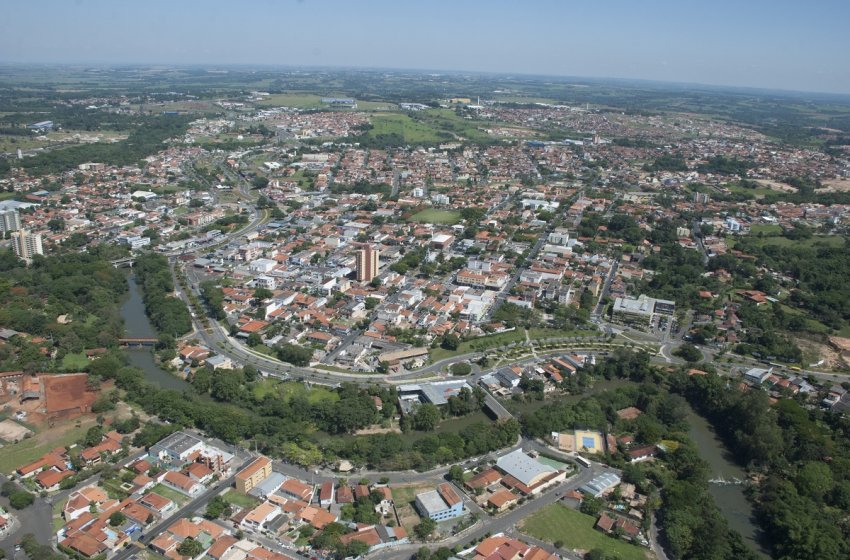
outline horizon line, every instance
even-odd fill
[[[663,80],[647,78],[635,78],[608,76],[580,76],[564,74],[549,74],[479,70],[366,66],[324,65],[306,65],[271,63],[250,63],[244,62],[220,64],[203,62],[189,63],[125,62],[96,62],[92,61],[66,62],[20,62],[0,60],[0,67],[67,67],[82,66],[111,68],[122,67],[207,68],[218,68],[222,69],[239,68],[292,69],[367,71],[389,71],[427,74],[431,73],[453,75],[469,74],[505,78],[519,77],[601,82],[636,82],[648,85],[684,86],[753,93],[795,94],[844,97],[850,103],[850,92],[838,92],[776,88],[761,86],[751,86]]]

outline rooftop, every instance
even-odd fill
[[[520,449],[518,449],[499,458],[496,465],[499,469],[515,478],[527,486],[531,486],[535,483],[537,479],[550,473],[556,472],[555,468],[541,463],[531,458]]]

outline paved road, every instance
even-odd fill
[[[52,506],[42,498],[37,497],[32,505],[23,510],[17,510],[10,508],[8,499],[0,496],[0,503],[16,520],[13,531],[0,540],[0,547],[5,553],[7,558],[22,558],[26,555],[21,552],[15,554],[14,547],[26,533],[32,533],[40,543],[50,543],[53,536],[52,525]],[[0,485],[9,479],[5,476],[0,474]]]
[[[617,472],[613,469],[605,469],[597,464],[589,469],[581,468],[580,472],[563,483],[543,492],[538,496],[517,507],[513,510],[496,517],[490,518],[454,536],[436,543],[424,545],[433,550],[443,546],[451,548],[458,546],[465,547],[489,534],[513,532],[519,523],[524,519],[547,506],[557,502],[564,493],[571,491],[586,483],[599,473],[608,471]],[[411,544],[383,550],[370,554],[370,558],[380,560],[406,559],[420,548],[423,544]],[[555,550],[553,546],[547,544],[546,548],[551,551]],[[576,558],[571,553],[565,557]]]
[[[188,516],[205,507],[214,497],[233,484],[235,475],[223,480],[186,504],[172,515],[146,530],[143,535],[139,540],[140,543],[146,546],[162,533],[175,521],[181,517]],[[130,546],[118,552],[111,560],[125,560],[140,550],[135,546]]]

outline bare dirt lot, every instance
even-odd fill
[[[835,179],[833,180],[828,180],[823,182],[825,188],[819,190],[819,192],[845,192],[850,191],[850,179]]]
[[[0,422],[0,440],[10,443],[14,443],[20,441],[25,438],[28,434],[32,434],[32,431],[12,420],[7,419]]]

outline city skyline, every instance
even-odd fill
[[[521,7],[509,2],[436,2],[424,7],[375,2],[363,7],[335,2],[250,2],[237,9],[216,0],[197,10],[186,4],[169,5],[155,0],[141,9],[94,0],[65,3],[42,0],[14,7],[0,25],[0,63],[87,64],[258,65],[300,67],[376,68],[637,80],[826,93],[850,94],[850,72],[843,60],[850,44],[841,24],[850,17],[850,7],[840,2],[821,2],[816,10],[790,2],[750,2],[742,6],[729,1],[683,5],[665,0],[643,4],[612,2],[602,6],[538,1]]]

